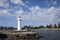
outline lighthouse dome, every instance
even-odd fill
[[[18,16],[18,18],[21,18],[21,16]]]

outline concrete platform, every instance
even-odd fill
[[[22,30],[18,31],[12,31],[8,34],[17,34],[21,35],[21,34],[25,35],[30,34],[38,34],[35,32],[30,32],[32,31],[29,32],[25,30]]]

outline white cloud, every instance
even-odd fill
[[[12,13],[9,13],[9,9],[4,9],[0,10],[0,15],[5,15],[14,16],[22,15],[22,17],[25,21],[25,19],[29,20],[27,19],[31,20],[29,19],[38,20],[46,20],[50,21],[50,22],[55,20],[56,18],[60,17],[59,12],[60,14],[60,8],[53,7],[47,8],[41,8],[38,6],[34,6],[27,8],[31,11],[27,11],[27,12],[20,8],[20,9],[16,11],[15,10],[13,15],[10,14]],[[57,15],[57,13],[58,13],[58,14]]]
[[[9,10],[3,9],[1,10],[0,11],[0,15],[9,15],[11,14],[7,11]]]
[[[48,12],[51,16],[51,18],[55,19],[59,17],[60,13],[60,8],[59,8],[52,7],[48,9]]]
[[[51,0],[51,2],[53,5],[57,5],[57,1]]]
[[[50,0],[48,1],[49,0],[45,1],[45,2],[47,6],[48,7],[53,6],[51,5],[56,6],[59,4],[57,4],[57,0]]]
[[[16,4],[25,5],[25,2],[24,4],[22,0],[12,0],[10,1]]]
[[[18,4],[27,8],[28,8],[28,4],[27,6],[26,3],[25,3],[21,0],[11,0],[12,3],[17,4]],[[28,2],[27,0],[26,2]]]
[[[25,12],[21,9],[17,11],[14,12],[18,15],[21,15]]]
[[[53,21],[57,18],[56,14],[58,15],[60,15],[56,13],[59,13],[60,13],[59,9],[60,11],[60,9],[55,7],[45,8],[41,8],[38,6],[32,6],[34,7],[30,7],[29,10],[30,10],[32,14],[32,18],[31,16],[30,18],[38,20],[41,20],[42,17],[42,20],[47,20],[51,22],[52,21]]]
[[[25,14],[21,17],[23,17],[23,19],[27,19],[31,20],[29,19],[40,20],[47,20],[52,21],[59,17],[60,17],[60,15],[58,15],[60,12],[60,8],[53,7],[47,8],[42,8],[39,6],[34,6],[30,7],[26,7],[30,10],[28,11],[27,9],[27,12],[22,9],[20,9],[16,11],[15,12],[14,9],[11,8],[11,10],[13,10],[14,12],[12,13],[14,13],[13,16],[14,16]],[[10,9],[9,9],[4,9],[0,10],[0,15],[8,15],[12,16],[10,12],[9,14]],[[13,3],[22,5],[26,6],[25,3],[24,4],[22,0],[11,0],[12,3],[13,1]],[[10,3],[6,3],[5,1],[2,1],[0,0],[0,6],[6,7],[7,6],[8,8],[9,4]],[[58,14],[57,15],[57,13],[58,13]]]
[[[0,0],[0,6],[5,7],[3,8],[8,8],[9,6],[9,4],[7,0]]]
[[[38,6],[33,7],[35,6],[29,8],[29,9],[32,13],[34,15],[38,14],[36,15],[42,15],[41,11],[42,13],[42,11],[40,7]]]

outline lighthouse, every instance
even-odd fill
[[[17,31],[21,31],[21,23],[22,19],[21,16],[18,16],[17,20],[18,24],[17,27]]]

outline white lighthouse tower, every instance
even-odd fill
[[[21,31],[21,23],[22,19],[21,16],[18,16],[17,20],[18,22],[18,26],[17,24],[18,28],[17,26],[17,31]]]

